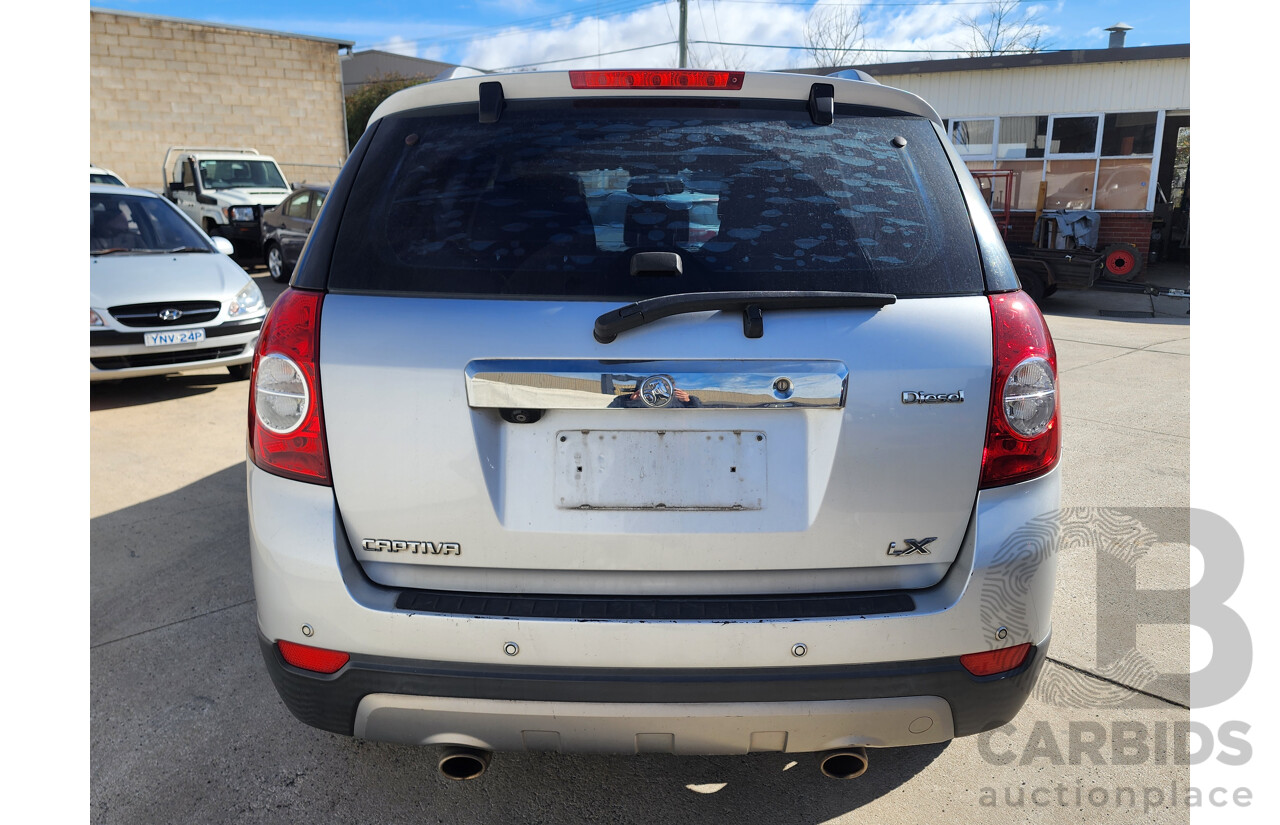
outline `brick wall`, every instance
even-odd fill
[[[1149,252],[1152,214],[1143,212],[1137,213],[1101,212],[1099,227],[1099,250],[1111,244],[1123,242],[1134,244],[1145,259]],[[1012,245],[1031,245],[1034,226],[1034,212],[1012,212],[1011,217],[1012,227],[1008,236],[1008,243]]]
[[[251,146],[283,163],[340,165],[347,154],[338,45],[295,37],[90,10],[90,60],[90,161],[118,172],[130,185],[157,190],[163,186],[161,167],[165,152],[172,145],[207,147]]]

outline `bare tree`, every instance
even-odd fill
[[[964,40],[953,43],[970,57],[991,56],[1011,52],[1022,53],[1042,51],[1047,45],[1045,38],[1046,27],[1035,12],[1030,10],[1023,11],[1024,0],[993,0],[984,10],[955,18],[964,28]]]
[[[695,43],[691,41],[689,52],[689,64],[691,68],[729,70],[741,70],[747,67],[749,55],[747,49],[737,48],[732,49],[720,44],[714,44],[703,42],[697,42],[698,48],[694,48]]]
[[[806,21],[805,30],[805,48],[819,67],[847,66],[856,62],[862,51],[865,41],[863,20],[860,7],[848,5],[832,6],[815,5]]]

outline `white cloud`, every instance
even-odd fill
[[[537,14],[541,9],[541,4],[536,0],[489,0],[489,2],[483,2],[479,4],[483,7],[494,8],[508,12],[514,12],[527,15]]]
[[[647,67],[675,67],[678,61],[677,30],[680,9],[674,0],[620,14],[597,16],[570,12],[554,20],[524,28],[494,28],[483,36],[467,37],[476,29],[454,23],[366,18],[343,20],[243,21],[239,24],[356,39],[358,49],[375,48],[489,70],[525,66],[548,69]],[[689,8],[690,65],[695,67],[759,70],[812,66],[819,62],[803,50],[809,6],[788,3],[691,0]],[[864,64],[953,56],[957,45],[967,40],[965,27],[957,20],[981,7],[946,4],[914,6],[861,6],[866,49]],[[555,6],[536,0],[484,0],[480,7],[519,9],[528,17]],[[1047,20],[1056,12],[1052,3],[1034,6]],[[588,12],[597,4],[583,1],[571,7]],[[818,4],[849,3],[853,0],[818,0]],[[764,48],[722,44],[751,44],[792,48]]]
[[[578,68],[673,67],[678,63],[678,48],[674,42],[657,48],[607,55],[603,53],[677,40],[678,5],[672,2],[617,16],[564,19],[538,30],[510,30],[472,41],[464,51],[460,62],[489,69],[536,63],[552,69]],[[806,7],[790,5],[719,3],[703,0],[700,12],[696,3],[689,9],[689,40],[792,45],[802,42]],[[761,69],[786,65],[786,51],[771,49],[751,49],[695,43],[690,44],[691,62],[699,67]],[[581,56],[581,60],[553,63],[548,62]],[[725,66],[726,61],[739,65]]]
[[[513,28],[470,40],[465,46],[445,52],[458,62],[486,69],[531,66],[544,69],[646,67],[675,67],[679,48],[675,44],[614,54],[608,53],[677,40],[678,5],[674,0],[624,14],[602,17],[569,15],[547,26],[529,29]],[[692,1],[689,8],[690,65],[701,68],[772,69],[811,66],[818,62],[804,51],[805,25],[811,7],[789,3]],[[971,5],[940,4],[914,6],[863,6],[865,64],[953,56],[958,46],[969,39],[960,18],[980,9]],[[695,41],[794,47],[789,49],[701,43]],[[1052,7],[1034,6],[1044,19],[1053,13]],[[820,0],[820,4],[850,2],[846,0]]]
[[[383,51],[413,57],[418,57],[419,53],[415,43],[400,36],[394,36],[380,46],[380,50]]]
[[[232,25],[355,41],[357,49],[375,48],[388,51],[387,44],[399,41],[416,44],[422,40],[435,40],[456,35],[460,32],[469,31],[472,27],[426,20],[363,18],[332,19],[288,17],[284,18],[255,18],[224,21]]]
[[[440,46],[428,46],[419,50],[419,56],[425,59],[434,60],[441,62],[451,62],[445,48]]]

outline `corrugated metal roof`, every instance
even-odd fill
[[[947,72],[964,72],[1054,66],[1072,66],[1129,61],[1190,59],[1190,44],[1164,45],[1117,48],[1047,51],[980,57],[946,59],[786,70],[790,72],[824,75],[851,68],[861,69],[878,78],[883,75],[925,74]]]
[[[358,87],[388,74],[394,74],[407,78],[422,77],[429,80],[450,69],[457,68],[455,64],[402,55],[378,50],[363,50],[341,57],[344,90],[348,92]]]
[[[1165,59],[1143,61],[1084,64],[1065,69],[1061,66],[1032,67],[975,73],[960,71],[940,73],[894,75],[881,72],[875,75],[882,84],[912,92],[927,101],[945,117],[963,116],[1030,115],[1183,109],[1190,107],[1189,60]]]

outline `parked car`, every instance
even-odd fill
[[[166,199],[146,190],[90,184],[90,381],[168,374],[224,365],[235,378],[247,379],[266,308],[263,295],[251,278],[229,258],[230,244],[224,238],[211,239]]]
[[[163,163],[164,195],[201,226],[209,236],[224,236],[233,243],[236,254],[246,258],[256,258],[262,254],[261,218],[264,210],[274,207],[290,193],[290,185],[275,159],[248,147],[212,149],[174,146],[167,150]]]
[[[330,188],[328,184],[302,184],[288,197],[275,207],[264,212],[262,222],[263,252],[271,277],[278,282],[286,281],[293,269]]]
[[[302,259],[263,327],[250,396],[247,473],[251,554],[260,644],[272,680],[289,711],[311,726],[371,740],[447,746],[438,766],[451,779],[479,776],[494,751],[667,752],[683,754],[820,751],[825,774],[852,778],[867,768],[866,748],[934,743],[993,729],[1012,719],[1027,698],[1048,651],[1059,499],[1060,434],[1055,349],[1042,315],[1020,286],[992,217],[934,110],[916,96],[871,82],[769,73],[615,70],[516,74],[434,82],[399,92],[381,104],[334,185]],[[715,235],[689,243],[686,222],[631,208],[637,231],[603,232],[618,220],[589,204],[620,200],[657,180],[680,181],[714,212]]]
[[[91,163],[90,172],[90,183],[97,184],[104,184],[122,186],[127,186],[123,179],[110,170],[96,166]]]

